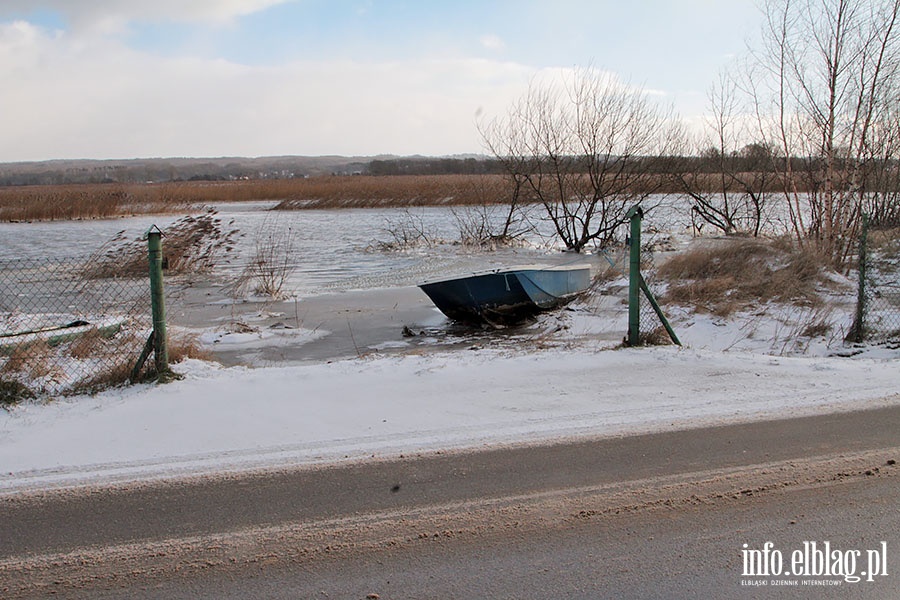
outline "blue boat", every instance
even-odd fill
[[[474,324],[487,324],[495,326],[512,325],[533,317],[542,311],[563,305],[589,287],[591,279],[589,265],[565,265],[552,267],[528,266],[497,270],[424,283],[419,286],[445,315],[454,320]]]

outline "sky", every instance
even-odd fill
[[[590,67],[609,72],[626,83],[646,90],[685,119],[694,122],[707,111],[707,92],[719,73],[744,52],[763,21],[755,0],[453,0],[153,0],[0,0],[0,162],[85,158],[198,157],[295,155],[449,155],[485,152],[475,123],[502,115],[534,80],[562,77],[572,69]]]

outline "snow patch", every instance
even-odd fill
[[[44,404],[25,404],[0,413],[0,490],[6,491],[266,467],[300,465],[433,450],[556,440],[581,436],[608,436],[898,404],[895,360],[848,359],[829,357],[773,357],[736,352],[722,353],[693,348],[664,347],[607,351],[555,349],[526,353],[502,349],[369,358],[299,366],[258,368],[224,368],[191,359],[176,366],[185,379],[165,385],[142,385]]]

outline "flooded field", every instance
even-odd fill
[[[274,211],[275,202],[240,202],[213,206],[222,231],[237,231],[231,252],[222,252],[211,271],[165,276],[168,321],[173,332],[196,337],[212,357],[227,365],[271,365],[362,356],[372,353],[425,352],[435,349],[553,343],[553,332],[566,329],[568,338],[590,340],[612,345],[621,343],[626,324],[625,287],[614,281],[592,297],[532,322],[501,331],[462,327],[448,320],[416,286],[422,282],[496,268],[529,265],[589,264],[595,272],[608,267],[611,260],[624,270],[625,248],[621,246],[582,254],[563,252],[537,206],[528,214],[532,228],[516,246],[487,249],[460,244],[460,220],[473,216],[466,207],[380,208]],[[15,270],[35,258],[81,263],[118,235],[125,240],[140,240],[153,225],[172,233],[182,214],[101,220],[0,224],[0,250],[6,269]],[[645,204],[642,245],[661,251],[659,258],[684,245],[694,234],[687,202],[679,197],[655,196]],[[276,231],[281,241],[272,256],[287,260],[286,278],[278,299],[238,285],[268,234]],[[106,317],[90,307],[71,311],[71,320]],[[396,242],[411,232],[427,239],[404,247]],[[12,300],[2,311],[28,312]],[[91,286],[103,286],[104,280],[91,280]]]
[[[562,252],[553,242],[546,225],[534,216],[535,229],[517,247],[486,250],[459,244],[458,208],[432,207],[409,209],[359,209],[271,211],[272,203],[231,203],[215,206],[223,231],[239,230],[232,253],[224,253],[212,272],[165,277],[170,326],[197,334],[214,357],[227,364],[264,365],[359,356],[371,352],[406,351],[436,346],[471,345],[486,341],[483,337],[499,335],[501,341],[537,335],[541,332],[528,326],[499,334],[459,329],[439,312],[415,285],[427,280],[494,268],[530,264],[556,265],[574,262],[607,265],[606,258],[596,254],[579,255]],[[182,215],[160,215],[107,220],[0,224],[0,251],[9,269],[19,262],[34,259],[84,260],[121,232],[126,240],[140,239],[153,224],[165,231]],[[291,243],[281,251],[289,256],[290,272],[280,300],[256,296],[250,290],[235,294],[234,285],[254,256],[259,240],[272,230],[287,232]],[[403,249],[386,247],[397,240],[391,229],[412,226],[425,233],[430,242]]]
[[[252,256],[258,240],[268,228],[290,233],[291,276],[284,289],[300,297],[343,291],[413,285],[427,279],[498,267],[532,263],[557,264],[572,260],[573,256],[560,252],[549,239],[549,230],[535,218],[539,231],[525,236],[523,247],[496,249],[489,252],[458,245],[459,235],[454,209],[440,207],[429,207],[410,209],[362,209],[271,211],[272,203],[222,204],[216,207],[223,231],[235,229],[240,231],[234,251],[217,265],[215,274],[230,278],[240,273]],[[88,257],[122,231],[126,239],[140,239],[153,224],[164,230],[178,219],[180,215],[158,215],[107,220],[37,223],[0,223],[0,252],[5,260]],[[407,221],[414,221],[414,226],[423,230],[434,243],[406,249],[384,250],[382,246],[393,241],[391,229],[408,225]]]

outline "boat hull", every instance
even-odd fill
[[[527,268],[501,270],[423,284],[419,286],[445,315],[454,320],[476,324],[511,325],[533,317],[542,311],[563,305],[590,285],[590,269],[586,266],[581,267]]]

